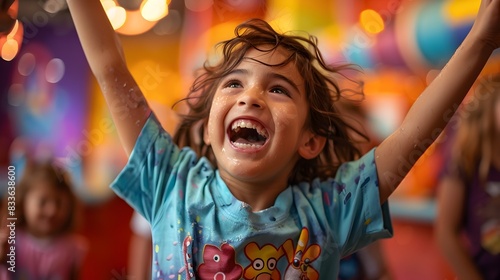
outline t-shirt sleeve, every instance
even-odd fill
[[[175,174],[179,162],[194,161],[192,150],[184,149],[179,149],[173,142],[171,137],[161,126],[154,114],[151,114],[140,133],[126,165],[111,185],[116,194],[123,199],[130,205],[149,222],[152,223],[155,213],[154,209],[160,209],[162,204],[166,201],[168,194],[172,193],[176,181]]]
[[[388,203],[386,202],[381,205],[379,197],[379,187],[376,167],[374,157],[374,149],[373,149],[358,160],[345,163],[341,165],[333,182],[331,182],[332,210],[332,226],[340,243],[338,246],[344,256],[349,254],[381,238],[391,237],[393,233],[389,212]]]

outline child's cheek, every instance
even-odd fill
[[[287,129],[290,127],[298,127],[296,126],[302,127],[303,122],[300,118],[298,112],[295,108],[291,107],[283,106],[276,106],[273,112],[273,117],[275,124],[277,130],[282,129]]]

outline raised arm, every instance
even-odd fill
[[[122,51],[118,36],[113,29],[99,0],[66,0],[87,60],[93,73],[97,80],[104,95],[125,151],[130,154],[143,125],[150,113],[150,109],[142,93],[127,67]]]
[[[375,152],[376,162],[380,188],[380,199],[383,203],[395,189],[418,159],[440,134],[480,73],[493,51],[499,46],[500,38],[500,0],[483,0],[474,24],[471,30],[456,52],[438,76],[424,91],[412,106],[399,129],[381,143]]]

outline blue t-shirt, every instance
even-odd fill
[[[152,275],[154,279],[255,279],[259,276],[267,276],[271,279],[337,279],[340,258],[380,238],[393,236],[387,204],[380,205],[378,185],[373,150],[359,160],[343,164],[339,169],[335,178],[324,181],[316,180],[287,187],[277,198],[273,207],[253,213],[249,205],[235,198],[219,175],[206,158],[200,158],[189,148],[180,149],[173,143],[171,138],[162,128],[153,114],[145,124],[126,166],[112,185],[114,191],[148,220],[152,226],[153,249]]]

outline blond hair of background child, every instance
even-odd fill
[[[444,255],[459,279],[480,279],[491,280],[500,278],[500,150],[497,145],[500,141],[500,75],[490,75],[481,80],[478,84],[471,99],[461,107],[458,117],[457,126],[447,165],[438,187],[438,216],[435,224],[437,241]]]

